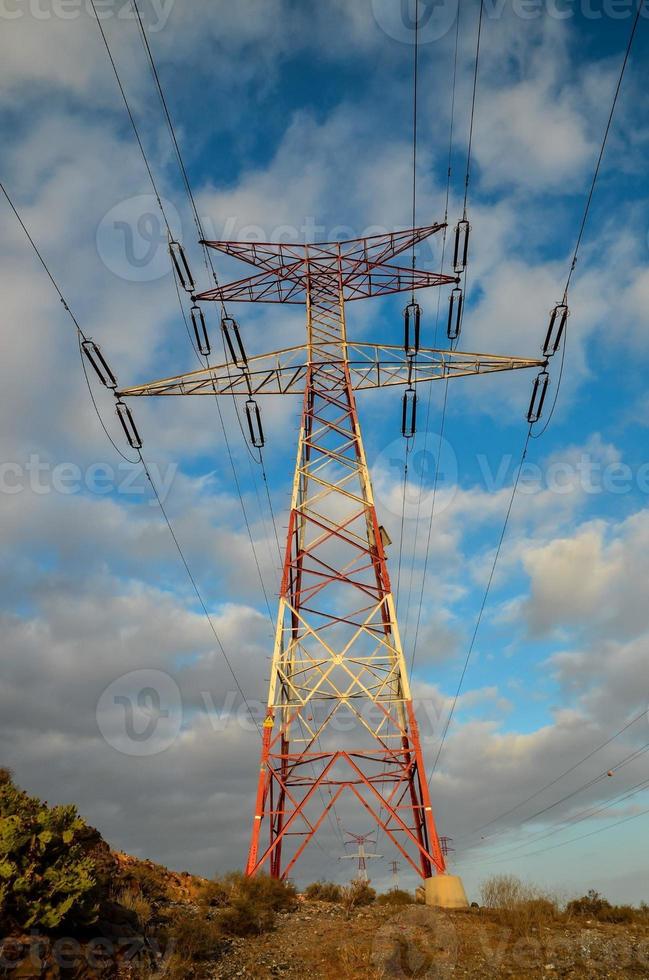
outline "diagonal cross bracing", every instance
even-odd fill
[[[303,406],[285,554],[247,874],[267,867],[274,877],[287,877],[333,807],[344,798],[356,801],[365,818],[369,814],[422,877],[445,872],[445,862],[435,826],[383,542],[378,523],[356,407],[355,390],[538,367],[545,363],[537,359],[422,348],[413,359],[397,346],[350,342],[346,333],[345,302],[377,295],[457,282],[451,277],[390,265],[390,260],[433,235],[443,224],[345,242],[308,245],[264,243],[206,242],[211,247],[256,266],[259,274],[200,294],[201,299],[305,304],[307,336],[305,345],[248,358],[245,371],[227,363],[125,389],[121,394],[135,396],[303,394]]]

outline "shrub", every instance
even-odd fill
[[[389,891],[379,896],[376,900],[378,904],[387,905],[394,905],[401,906],[413,904],[415,900],[411,893],[397,888],[394,888]]]
[[[596,891],[591,889],[586,895],[572,901],[567,904],[567,911],[569,915],[583,916],[595,918],[599,916],[602,912],[611,907],[609,902],[605,899]]]
[[[169,898],[168,880],[165,876],[165,869],[148,862],[138,862],[129,865],[123,872],[121,876],[125,885],[143,896],[152,904],[156,905],[166,902]]]
[[[221,929],[218,922],[207,919],[190,911],[180,911],[175,916],[168,929],[168,939],[172,947],[174,956],[181,960],[193,962],[204,961],[218,957],[224,947]]]
[[[228,904],[229,892],[224,883],[218,880],[205,882],[200,891],[199,896],[199,902],[203,905],[209,908],[222,908]]]
[[[254,902],[242,895],[233,899],[230,905],[219,913],[217,923],[224,934],[235,936],[245,936],[258,935],[273,929],[275,922],[275,913],[269,908]]]
[[[525,884],[518,878],[512,875],[494,875],[481,884],[481,895],[483,905],[489,908],[498,909],[512,909],[536,896],[535,890],[530,886]]]
[[[237,872],[227,875],[223,881],[230,903],[240,898],[248,901],[260,907],[276,912],[294,910],[297,905],[297,892],[293,883],[276,879],[266,874],[259,874],[253,877],[249,877]]]
[[[591,889],[587,895],[569,902],[566,910],[569,915],[574,916],[591,918],[601,922],[618,923],[629,923],[646,918],[646,907],[643,902],[639,910],[627,905],[619,906],[612,905],[596,891]]]
[[[93,852],[101,840],[98,834],[90,829],[80,817],[74,806],[49,807],[38,799],[30,796],[16,787],[8,770],[2,769],[0,773],[0,921],[26,930],[35,927],[54,929],[64,924],[84,926],[96,921],[99,909],[100,876]]]
[[[503,875],[490,877],[481,885],[481,894],[484,906],[498,911],[499,917],[516,935],[525,936],[558,918],[560,913],[557,899],[533,885],[526,883],[512,875]]]
[[[355,908],[370,905],[376,900],[376,892],[364,881],[356,880],[349,885],[342,889],[343,904],[348,914]]]
[[[264,873],[251,878],[239,873],[230,873],[221,882],[211,883],[212,895],[217,895],[219,885],[224,891],[224,900],[216,921],[224,934],[240,936],[256,935],[270,930],[274,927],[276,913],[295,909],[297,905],[297,892],[292,883],[274,879]]]
[[[312,901],[318,901],[332,903],[341,903],[343,898],[343,889],[338,885],[332,882],[318,881],[307,886],[304,893],[305,897]]]
[[[133,912],[136,915],[140,928],[144,929],[151,920],[153,909],[149,900],[139,893],[130,888],[125,888],[116,894],[115,899],[118,905]]]

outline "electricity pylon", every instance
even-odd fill
[[[379,526],[356,406],[355,390],[396,385],[411,385],[438,379],[542,366],[540,360],[421,348],[414,353],[394,346],[352,343],[346,334],[346,302],[459,282],[457,277],[390,265],[391,260],[445,227],[440,224],[367,238],[312,245],[205,242],[210,247],[261,269],[257,275],[200,293],[193,301],[282,303],[306,305],[306,344],[248,359],[230,346],[233,362],[126,389],[123,396],[244,393],[256,411],[253,395],[303,393],[303,406],[277,620],[247,875],[268,867],[272,876],[286,879],[342,795],[352,796],[422,878],[445,873],[446,865],[435,824],[382,535]]]
[[[358,861],[356,880],[364,882],[369,882],[367,867],[367,861],[369,860],[382,858],[382,855],[366,851],[365,847],[368,843],[375,844],[376,842],[372,840],[370,834],[362,835],[355,834],[345,831],[346,835],[352,839],[346,843],[357,843],[357,849],[356,853],[343,855],[338,859],[343,860],[354,860]]]

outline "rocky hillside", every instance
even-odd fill
[[[368,886],[316,883],[300,896],[293,887],[262,876],[251,880],[235,873],[209,882],[113,851],[79,816],[74,807],[51,807],[17,788],[8,772],[0,769],[0,926],[1,930],[0,977],[84,980],[118,978],[184,980],[251,978],[383,980],[390,977],[514,977],[610,978],[649,977],[649,910],[611,906],[595,892],[562,908],[551,898],[508,877],[493,879],[485,890],[486,907],[451,913],[432,910],[415,903],[407,892],[394,892],[377,897]]]

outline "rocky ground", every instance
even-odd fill
[[[232,940],[229,950],[215,967],[206,967],[204,976],[228,980],[239,978],[302,980],[333,980],[343,977],[352,980],[382,980],[386,978],[533,978],[649,978],[649,924],[615,924],[591,922],[557,922],[521,930],[519,923],[504,921],[500,913],[475,909],[465,912],[437,912],[418,905],[397,908],[377,905],[351,912],[350,919],[341,907],[302,902],[298,912],[280,915],[275,931],[258,937]]]

